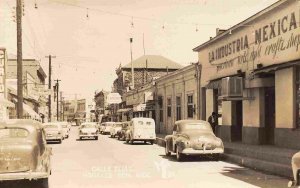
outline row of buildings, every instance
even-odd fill
[[[211,38],[206,42],[194,48],[193,52],[198,53],[198,62],[185,67],[163,57],[159,56],[143,56],[133,62],[135,87],[131,89],[131,64],[119,67],[116,71],[118,77],[114,83],[113,92],[118,92],[122,97],[122,104],[107,104],[104,99],[108,92],[102,91],[95,94],[96,112],[113,121],[125,121],[138,116],[151,117],[156,121],[156,133],[170,134],[175,121],[181,119],[198,119],[207,120],[212,112],[217,112],[219,116],[217,135],[225,141],[259,145],[266,144],[289,148],[300,149],[300,131],[299,127],[300,117],[300,60],[300,10],[299,1],[291,0],[280,0],[247,19],[226,30],[217,29],[216,36]]]
[[[48,89],[47,75],[40,64],[40,60],[26,58],[22,60],[22,66],[23,76],[22,80],[23,86],[23,118],[28,119],[33,119],[44,122],[49,122],[49,95],[51,95],[51,121],[56,121],[57,119],[60,121],[75,121],[79,123],[87,118],[92,120],[92,116],[90,112],[93,108],[93,104],[88,102],[84,99],[64,100],[61,91],[57,97],[56,95],[55,88]],[[18,99],[17,90],[17,58],[12,55],[8,55],[6,48],[0,48],[0,120],[11,119],[17,118],[17,103]],[[57,115],[57,99],[59,103],[59,110]]]

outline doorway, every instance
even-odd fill
[[[265,139],[266,144],[274,145],[274,138],[275,120],[275,87],[267,87],[269,88],[265,88],[265,129],[266,141]]]
[[[231,141],[233,142],[237,142],[242,141],[242,134],[243,116],[243,104],[242,100],[237,100],[239,101],[232,101],[232,119],[231,136]]]

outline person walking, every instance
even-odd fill
[[[218,123],[217,118],[218,118],[216,112],[212,112],[211,116],[209,116],[208,121],[210,124],[214,133],[216,134],[216,128]]]

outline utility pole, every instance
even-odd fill
[[[134,81],[134,69],[133,65],[132,50],[132,46],[133,38],[130,38],[130,46],[131,60],[131,67],[132,81],[132,89],[134,89],[134,84],[135,86]]]
[[[62,93],[64,92],[60,91],[60,121],[63,121],[63,100]]]
[[[23,86],[22,61],[22,0],[16,0],[16,8],[17,26],[17,96],[18,100],[17,105],[17,117],[18,119],[22,119],[23,117]]]
[[[52,88],[51,87],[51,81],[52,67],[51,62],[52,58],[56,58],[56,56],[48,55],[50,56],[46,56],[44,57],[49,58],[49,73],[48,80],[49,78],[48,84],[48,88],[50,92]],[[51,122],[51,115],[52,117],[51,112],[51,92],[48,97],[48,122]]]
[[[53,80],[56,81],[56,93],[57,101],[56,99],[57,105],[57,121],[59,121],[59,81],[62,81],[60,80],[56,79],[58,80]]]

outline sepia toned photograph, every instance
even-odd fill
[[[0,0],[0,188],[170,188],[300,188],[300,0]]]

